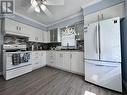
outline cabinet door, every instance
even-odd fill
[[[44,39],[45,44],[46,43],[50,42],[50,32],[48,32],[44,31],[43,33],[44,37],[43,35]]]
[[[23,35],[21,36],[25,36],[29,37],[28,31],[30,31],[28,25],[22,24],[24,23],[19,23],[18,29],[19,27],[19,32]]]
[[[125,17],[125,12],[124,3],[123,3],[116,5],[112,7],[102,10],[100,16],[102,21],[103,20],[108,19],[116,17],[120,17],[121,18]]]
[[[71,52],[71,71],[75,73],[82,74],[83,75],[84,74],[84,70],[83,57],[83,52]]]
[[[52,51],[48,52],[48,53],[47,57],[48,55],[47,59],[48,57],[47,62],[48,62],[47,65],[54,67],[56,67],[56,52],[55,51]]]
[[[19,23],[10,19],[5,19],[5,23],[4,21],[5,25],[5,32],[8,34],[16,35],[18,31],[18,29]]]
[[[59,52],[59,50],[56,54],[57,58],[56,56],[57,62],[56,63],[56,67],[60,69],[63,69],[63,63],[64,65],[63,61],[63,57],[64,57],[62,52]]]
[[[63,69],[68,70],[66,71],[70,71],[70,52],[63,52]]]
[[[57,59],[56,66],[57,68],[65,70],[70,71],[70,52],[57,52]]]
[[[94,13],[84,16],[84,25],[90,24],[98,21],[100,12],[95,12],[97,13]]]
[[[39,52],[32,52],[32,66],[33,70],[40,68],[40,56]]]
[[[41,51],[40,54],[41,58],[40,56],[40,63],[41,67],[46,66],[46,51]]]

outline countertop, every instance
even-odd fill
[[[30,52],[34,52],[45,51],[55,51],[62,52],[60,51],[65,52],[85,52],[81,50],[35,50]]]

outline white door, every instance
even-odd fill
[[[75,73],[82,74],[84,74],[84,70],[83,57],[83,52],[71,52],[71,58],[70,56],[71,60],[71,71]]]
[[[113,90],[117,91],[122,92],[122,84],[121,69],[121,64],[119,63],[111,63],[107,62],[93,61],[85,61],[85,80],[87,81],[103,87]]]
[[[99,60],[99,53],[98,38],[98,23],[93,23],[95,24],[90,24],[90,25],[83,27],[85,28],[84,31],[84,48],[85,52],[84,50],[85,55],[84,53],[85,59]]]
[[[100,50],[101,60],[106,61],[121,62],[121,51],[120,36],[120,18],[112,18],[114,19],[105,20],[100,22]]]

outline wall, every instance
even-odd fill
[[[122,2],[127,1],[125,0],[102,0],[102,1],[95,4],[87,7],[83,9],[83,15],[87,15],[91,13],[93,13],[97,11],[99,11],[106,8],[110,7],[114,5],[116,5]]]
[[[121,33],[122,45],[122,54],[123,60],[121,61],[123,61],[122,65],[123,69],[123,80],[124,86],[126,89],[127,91],[127,0],[125,0],[125,4],[126,12],[125,10],[126,14],[126,18],[121,22],[121,31],[122,29]]]
[[[75,23],[83,20],[83,15],[81,14],[76,16],[65,18],[65,20],[60,21],[55,23],[55,24],[48,26],[48,30],[56,28],[61,28],[71,25]]]

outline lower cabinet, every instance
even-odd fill
[[[71,58],[71,62],[70,60],[71,64],[71,72],[79,74],[84,75],[84,65],[83,60],[84,56],[83,58],[83,52],[71,52],[71,56],[70,54]]]
[[[47,65],[52,67],[56,67],[56,51],[48,51],[46,56],[47,64]]]
[[[46,66],[46,51],[41,51],[40,54],[40,67],[42,67]]]
[[[83,75],[84,75],[84,71],[83,56],[83,52],[73,51],[49,51],[47,54],[47,65],[53,67],[63,70],[78,74]]]
[[[56,55],[57,55],[56,59],[57,58],[56,66],[57,68],[65,70],[70,71],[70,52],[60,52],[58,51]]]
[[[67,71],[78,74],[83,75],[84,75],[83,56],[83,52],[75,51],[33,51],[32,54],[32,64],[33,70],[40,68],[47,65],[52,67]]]
[[[46,51],[33,51],[32,54],[32,69],[34,70],[40,68],[44,66],[46,66]]]

